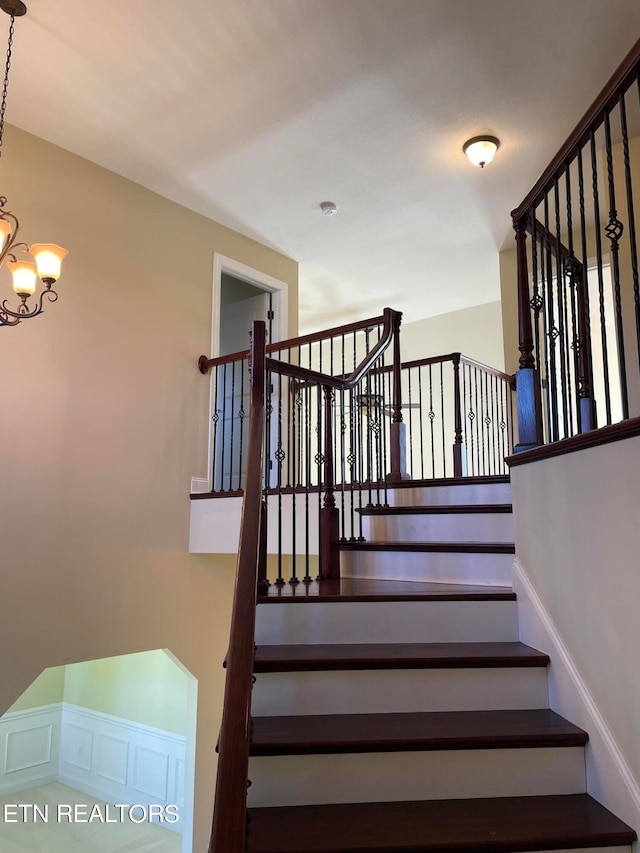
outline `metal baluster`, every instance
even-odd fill
[[[311,387],[307,384],[304,389],[305,403],[305,442],[306,446],[305,461],[305,572],[304,581],[308,583],[312,581],[312,577],[310,573],[310,495],[312,471],[311,458]],[[311,360],[311,354],[308,359]]]
[[[286,398],[288,402],[289,414],[289,440],[288,451],[290,463],[291,480],[292,522],[291,547],[292,574],[290,583],[298,583],[296,560],[297,531],[296,482],[296,452],[291,441],[295,441],[296,431],[296,403],[295,399],[296,391],[295,381],[287,377],[287,383],[288,393]],[[291,364],[291,352],[289,349],[289,360]]]
[[[552,434],[552,442],[559,439],[559,424],[556,353],[556,342],[559,332],[555,324],[553,281],[554,277],[553,272],[551,245],[548,238],[549,232],[549,207],[548,194],[545,194],[544,203],[544,239],[546,254],[547,291],[545,297],[547,308],[548,322],[549,370],[547,374],[549,407],[551,416]]]
[[[541,363],[540,354],[540,311],[543,305],[543,299],[539,291],[538,276],[538,247],[539,243],[537,227],[536,210],[533,206],[530,215],[532,226],[532,238],[531,242],[532,264],[533,294],[530,301],[530,305],[534,315],[534,339],[536,363],[539,367]]]
[[[230,418],[230,441],[229,464],[229,491],[233,489],[232,479],[233,475],[234,447],[234,438],[235,428],[234,417],[235,385],[235,368],[236,364],[234,360],[231,364],[231,377]]]
[[[610,120],[610,115],[608,110],[605,114],[605,132],[607,169],[609,192],[609,219],[605,232],[610,242],[613,274],[615,302],[615,315],[619,376],[623,419],[627,419],[629,415],[627,377],[622,310],[619,256],[619,240],[623,233],[624,227],[617,217],[612,151]]]
[[[370,374],[367,374],[365,382],[366,404],[366,420],[367,436],[366,447],[367,469],[368,497],[368,506],[373,506],[372,489],[372,483],[373,453],[371,433],[371,409],[372,407]],[[370,328],[365,329],[365,341],[366,355],[370,350]]]
[[[591,164],[592,170],[592,189],[594,204],[594,213],[598,284],[600,317],[604,378],[605,403],[607,424],[610,424],[612,419],[609,380],[609,367],[604,294],[603,265],[601,234],[597,164],[597,153],[595,141],[595,134],[592,128],[590,132]]]
[[[422,405],[423,407],[422,394],[422,365],[418,365],[417,369],[418,375],[418,406],[419,422],[420,444],[420,461],[421,479],[424,479],[424,443],[423,438],[424,434],[423,421],[423,412]]]
[[[638,257],[636,237],[634,204],[630,165],[629,145],[627,124],[625,95],[621,92],[619,96],[625,172],[625,180],[631,261],[635,310],[637,345],[639,365],[640,367],[640,290],[638,266]],[[640,93],[640,70],[637,79],[639,95]]]
[[[462,397],[461,416],[463,431],[463,443],[466,464],[463,465],[463,470],[465,474],[468,474],[468,454],[469,448],[468,429],[467,420],[468,422],[467,401],[466,363],[462,362]]]
[[[447,459],[446,447],[445,426],[444,397],[444,379],[443,362],[440,360],[440,386],[441,424],[442,444],[443,476],[447,477],[447,467],[446,463]]]
[[[387,443],[389,438],[387,426],[391,423],[392,411],[392,404],[391,395],[387,393],[387,385],[386,381],[387,373],[384,368],[384,358],[380,361],[379,372],[379,379],[381,387],[381,402],[380,407],[381,429],[382,467],[382,477],[383,505],[388,507],[388,476],[389,470],[387,467]],[[389,420],[387,421],[386,413],[388,408]],[[392,380],[392,374],[389,372],[389,379]]]
[[[557,292],[558,323],[560,356],[561,388],[563,423],[564,436],[572,434],[570,427],[571,422],[570,413],[570,387],[568,383],[567,371],[566,308],[566,284],[561,249],[562,243],[561,236],[559,190],[558,178],[554,182],[554,206],[556,238],[555,257]]]
[[[213,429],[213,435],[212,440],[213,444],[212,453],[212,485],[213,491],[218,491],[222,490],[222,482],[218,487],[217,452],[217,434],[219,418],[218,400],[219,384],[218,378],[219,376],[220,366],[216,365],[213,373],[214,377],[213,382],[214,386],[212,396],[214,410],[212,415]]]
[[[433,409],[433,385],[432,366],[431,362],[428,366],[429,380],[429,410],[427,414],[430,424],[431,463],[431,478],[435,478],[436,474],[435,457],[435,446],[434,425],[435,413]]]
[[[476,457],[478,453],[477,446],[477,415],[477,387],[475,380],[475,369],[468,365],[469,375],[469,411],[468,418],[470,422],[471,450],[472,475],[475,476],[477,472]],[[476,434],[474,437],[474,428],[475,427]],[[474,395],[475,397],[475,408],[474,405]],[[473,368],[474,374],[472,375]]]
[[[346,541],[346,493],[345,495],[347,477],[346,430],[345,405],[345,393],[343,389],[340,392],[340,422],[341,444],[341,463],[340,467],[341,475],[341,487],[340,491],[341,509],[341,537],[342,541]],[[341,373],[344,378],[345,374],[345,336],[343,332],[341,336]]]
[[[364,460],[363,458],[364,450],[363,435],[364,419],[362,400],[363,402],[363,385],[361,381],[356,387],[353,392],[357,405],[355,412],[356,421],[355,426],[357,454],[358,474],[358,507],[359,529],[359,540],[364,541],[363,533],[362,508],[363,504],[362,495],[364,472]],[[357,362],[357,346],[356,333],[354,330],[353,337],[353,345],[354,369]]]
[[[408,376],[408,429],[409,451],[408,457],[409,459],[409,469],[411,474],[411,478],[413,479],[415,470],[414,466],[413,447],[413,419],[412,396],[412,391],[411,374],[412,368],[409,368],[407,372]]]
[[[583,280],[581,286],[582,305],[580,307],[580,314],[584,334],[580,332],[580,349],[585,352],[585,360],[587,367],[587,372],[582,378],[581,389],[581,396],[589,400],[589,428],[596,428],[596,414],[593,396],[594,394],[593,369],[591,350],[591,324],[590,299],[588,281],[588,261],[585,214],[584,180],[582,154],[582,147],[577,154],[579,189],[580,233],[583,270]],[[581,412],[582,419],[586,421],[585,414]]]
[[[239,457],[238,480],[237,490],[243,489],[243,479],[242,475],[244,446],[243,437],[244,418],[246,414],[244,407],[244,387],[245,365],[245,359],[240,360],[240,407],[238,412],[239,426]]]
[[[565,184],[567,215],[567,247],[569,254],[565,267],[569,278],[570,292],[571,322],[570,348],[573,354],[573,375],[575,379],[576,392],[577,396],[576,415],[577,431],[582,433],[582,416],[581,412],[579,378],[580,374],[580,360],[579,356],[580,344],[580,336],[578,328],[578,308],[577,304],[578,296],[578,263],[574,254],[573,229],[572,194],[570,172],[570,168],[568,165],[565,171]]]

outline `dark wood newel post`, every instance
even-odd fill
[[[463,443],[461,401],[460,370],[460,365],[461,353],[455,353],[453,358],[454,380],[454,427],[455,435],[453,451],[454,477],[463,477]]]
[[[512,220],[515,232],[517,267],[518,309],[520,368],[516,373],[516,383],[519,441],[514,449],[516,452],[539,446],[542,442],[541,414],[538,378],[533,352],[534,348],[529,289],[529,280],[527,260],[527,215]]]
[[[339,526],[339,511],[336,505],[334,490],[333,431],[333,391],[331,387],[323,386],[324,398],[324,421],[325,425],[324,436],[324,493],[323,504],[320,511],[321,525],[321,544],[320,577],[327,579],[340,579]]]
[[[393,368],[392,375],[393,389],[392,422],[390,428],[390,470],[386,480],[391,483],[398,482],[406,477],[406,428],[403,422],[402,407],[401,364],[400,332],[402,317],[402,312],[394,312],[393,321],[394,325],[393,340]]]

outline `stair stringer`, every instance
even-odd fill
[[[589,740],[585,752],[587,783],[587,793],[621,818],[640,834],[640,786],[629,766],[596,702],[566,646],[558,629],[537,592],[524,566],[516,556],[513,563],[513,589],[516,594],[520,637],[522,642],[548,654],[551,662],[548,671],[549,708],[589,732]],[[632,850],[639,849],[637,841]]]

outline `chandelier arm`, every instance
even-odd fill
[[[36,305],[33,310],[13,311],[8,305],[6,299],[2,303],[1,312],[13,318],[17,318],[18,323],[22,320],[37,316],[43,312],[43,304],[45,295],[50,303],[56,302],[58,298],[58,292],[48,288],[41,292],[40,296]],[[26,302],[20,307],[26,308]],[[10,324],[15,326],[15,323]]]
[[[12,319],[4,312],[2,308],[0,308],[0,327],[5,325],[10,326],[14,326],[20,323],[20,319]]]

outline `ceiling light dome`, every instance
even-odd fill
[[[477,136],[466,141],[463,146],[463,151],[472,163],[482,168],[488,163],[492,161],[499,146],[500,142],[498,138],[491,136]]]

